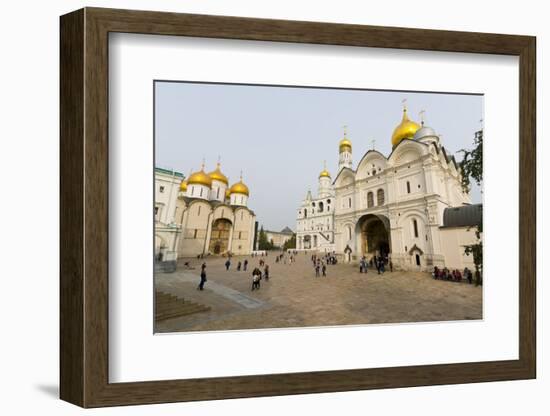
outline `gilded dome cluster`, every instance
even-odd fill
[[[225,198],[229,198],[231,194],[241,194],[249,196],[249,188],[243,181],[241,175],[239,182],[235,183],[229,188],[229,179],[221,170],[221,164],[218,162],[215,170],[214,170],[206,174],[203,163],[200,171],[190,173],[187,179],[183,180],[180,185],[180,192],[186,192],[189,185],[200,185],[205,186],[210,189],[212,189],[213,181],[217,181],[223,183],[227,188],[225,191]]]

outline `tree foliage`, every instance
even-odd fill
[[[293,233],[292,237],[283,244],[283,250],[295,249],[296,247],[296,235],[297,234]]]
[[[261,250],[269,250],[273,249],[273,245],[269,240],[268,242],[267,234],[264,230],[263,226],[261,226],[258,239],[258,249]]]
[[[462,186],[465,191],[469,191],[472,178],[476,183],[477,185],[481,185],[483,178],[483,130],[475,132],[474,141],[474,146],[472,150],[463,149],[459,151],[464,155],[463,160],[459,163],[462,173]]]
[[[475,133],[473,142],[474,146],[472,150],[462,149],[460,152],[464,155],[463,159],[459,164],[462,175],[462,187],[467,193],[471,186],[472,179],[477,185],[481,185],[483,180],[483,129]],[[465,255],[472,255],[475,267],[475,284],[478,285],[482,284],[483,254],[483,243],[481,238],[483,230],[483,222],[481,221],[476,227],[476,235],[477,243],[465,246]]]

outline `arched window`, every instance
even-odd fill
[[[307,209],[304,209],[304,218],[307,218]]]
[[[408,180],[406,183],[407,191],[407,193],[411,193],[411,190],[410,183]]]
[[[367,207],[370,208],[374,206],[374,197],[372,192],[368,192],[367,197]]]
[[[348,198],[348,207],[351,208],[352,206],[352,199],[350,198]]]
[[[417,238],[418,238],[418,227],[417,220],[415,219],[413,219],[413,223],[414,237]]]
[[[383,189],[379,189],[377,192],[377,205],[384,205],[385,199],[384,191]]]
[[[351,240],[352,236],[351,226],[350,228],[348,225],[347,229],[348,235],[348,240]]]
[[[318,208],[318,212],[323,212],[324,208],[324,205],[322,201],[320,203],[319,201]]]

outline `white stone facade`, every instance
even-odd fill
[[[155,233],[155,248],[154,246],[155,258],[160,262],[175,262],[177,259],[178,241],[181,233],[181,224],[176,223],[177,211],[177,200],[181,181],[183,180],[183,175],[177,172],[160,169],[155,169],[155,202],[154,211]]]
[[[199,171],[192,174],[186,180],[181,173],[155,168],[155,254],[158,261],[175,261],[180,257],[193,257],[207,255],[246,255],[252,253],[255,235],[256,216],[248,207],[249,189],[241,180],[229,188],[227,177],[221,172],[219,162],[215,171],[208,173],[204,173],[204,167]]]
[[[455,160],[447,154],[433,130],[422,126],[414,137],[401,140],[387,157],[376,150],[370,150],[362,157],[355,170],[341,162],[351,160],[351,145],[344,149],[349,155],[342,159],[342,147],[340,145],[339,172],[331,186],[330,195],[324,194],[315,198],[309,192],[298,210],[297,223],[297,248],[302,249],[312,249],[320,251],[335,251],[345,261],[356,261],[365,255],[368,259],[374,255],[386,257],[391,261],[394,269],[415,270],[432,270],[434,266],[462,269],[466,266],[473,269],[473,257],[464,255],[464,245],[476,242],[475,227],[464,225],[457,227],[448,227],[443,223],[444,210],[453,207],[465,207],[471,204],[469,194],[463,191],[461,184],[461,173]],[[318,208],[323,203],[323,210]]]

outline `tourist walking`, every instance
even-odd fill
[[[200,282],[197,288],[197,289],[202,291],[204,288],[204,284],[205,284],[207,280],[206,275],[205,268],[202,268],[202,270],[200,276]]]
[[[240,260],[237,265],[237,271],[241,271],[241,266],[242,264]]]
[[[266,264],[264,270],[264,277],[267,282],[269,279],[269,265]]]
[[[226,271],[228,271],[230,267],[231,263],[232,262],[228,259],[225,263]]]
[[[246,271],[247,271],[248,261],[249,260],[245,259],[243,265],[243,270]]]
[[[326,271],[327,268],[325,263],[323,261],[322,266],[322,276],[325,277],[327,276]]]

